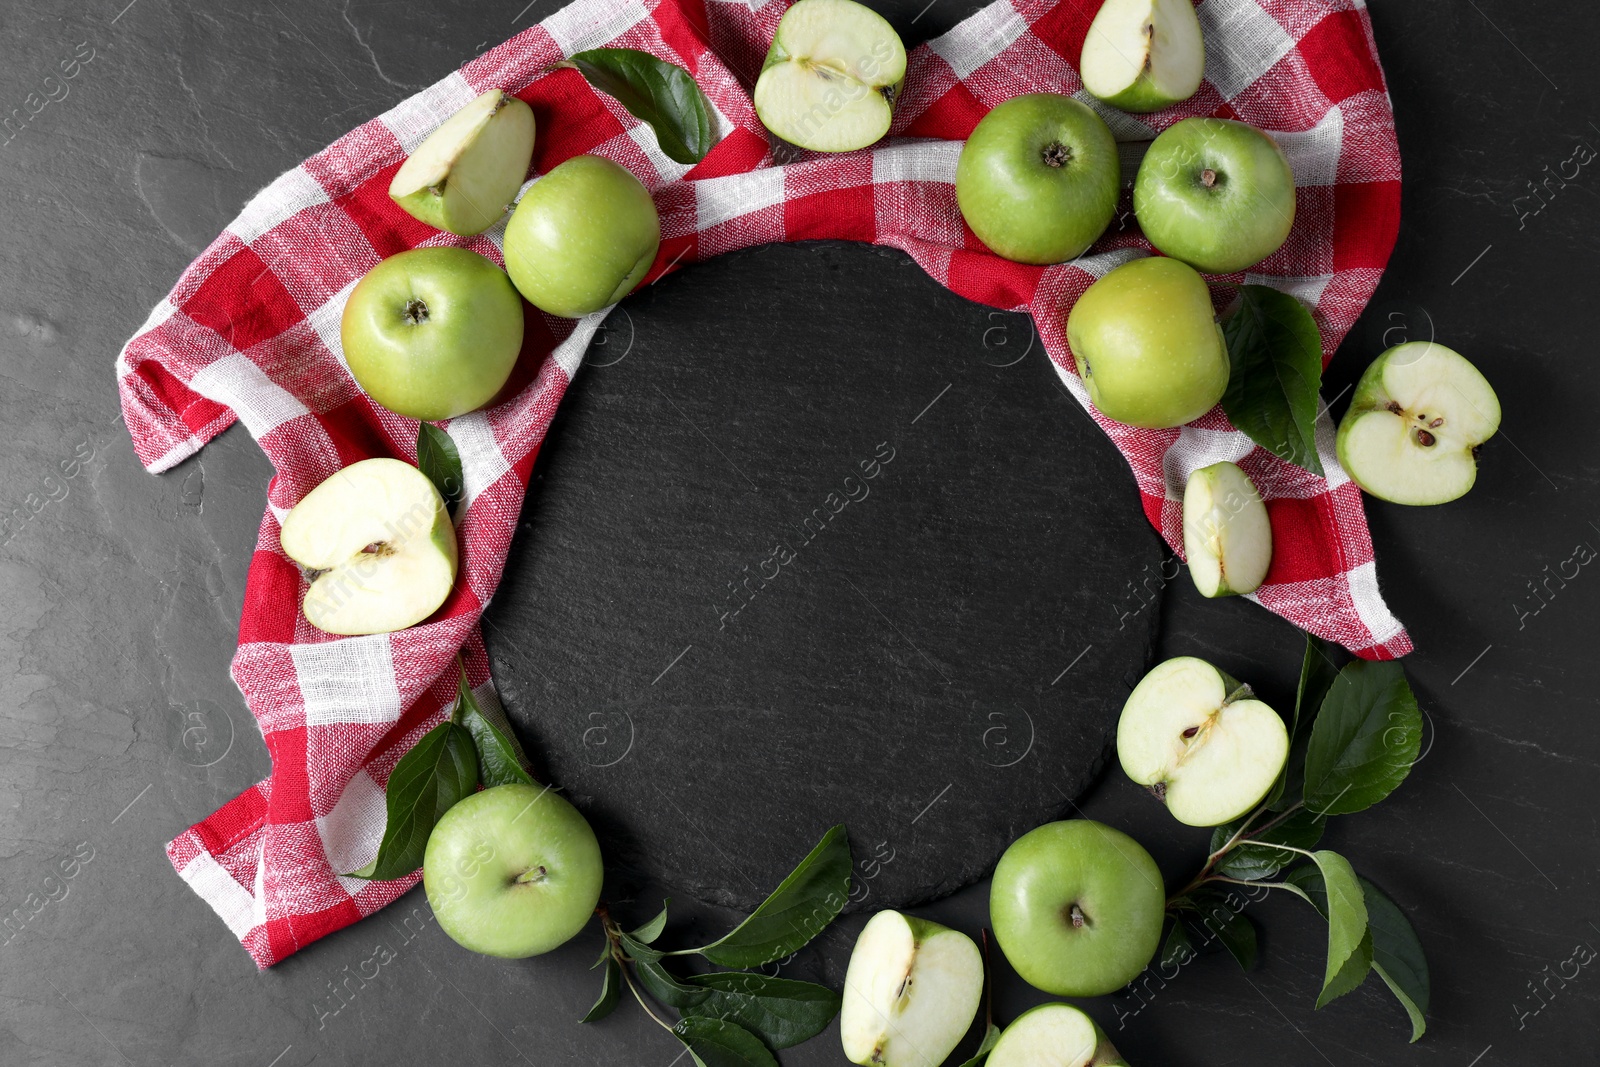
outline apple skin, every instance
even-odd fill
[[[1098,996],[1122,988],[1144,969],[1157,949],[1164,921],[1166,895],[1160,871],[1146,850],[1126,834],[1094,821],[1079,819],[1049,823],[1025,834],[1006,849],[993,876],[990,900],[990,923],[1004,955],[1023,979],[1044,992],[1062,996]],[[1075,926],[1074,911],[1083,924]]]
[[[994,108],[978,123],[960,153],[955,184],[960,213],[981,241],[994,252],[1016,262],[1039,265],[1067,262],[1085,252],[1104,231],[1114,215],[1120,192],[1120,165],[1117,147],[1109,128],[1091,108],[1072,98],[1058,93],[1035,93],[1015,97]]]
[[[424,853],[424,882],[427,898],[442,930],[464,947],[493,957],[522,958],[553,950],[580,932],[594,913],[602,887],[603,869],[599,846],[591,827],[577,809],[551,789],[523,784],[509,784],[482,790],[455,804],[435,824]]]
[[[1169,428],[1184,425],[1209,411],[1223,398],[1231,367],[1221,329],[1216,323],[1206,283],[1193,269],[1174,259],[1150,257],[1131,261],[1103,276],[1081,295],[1068,316],[1067,333],[1078,371],[1097,410],[1117,421],[1144,428]]]
[[[522,295],[542,310],[561,317],[578,318],[613,305],[634,289],[655,259],[660,240],[659,214],[647,189],[624,167],[601,157],[582,154],[559,165],[526,190],[507,226],[504,244],[508,273]]]
[[[354,378],[374,401],[397,414],[428,421],[453,418],[483,406],[497,394],[511,374],[522,345],[524,324],[522,303],[504,271],[482,255],[457,247],[434,247],[406,251],[383,260],[358,282],[347,302],[341,322],[341,339],[346,363]]]
[[[1133,193],[1134,213],[1146,237],[1161,252],[1210,274],[1226,274],[1242,271],[1264,260],[1282,246],[1292,228],[1295,212],[1294,177],[1282,149],[1267,134],[1243,122],[1214,118],[1189,118],[1169,127],[1154,140],[1138,170]]]

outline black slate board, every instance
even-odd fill
[[[848,824],[858,860],[856,902],[895,907],[943,895],[980,877],[1016,835],[1063,812],[1103,765],[1120,703],[1148,660],[1163,546],[1144,520],[1127,466],[1056,380],[1026,318],[947,298],[878,307],[872,317],[836,315],[829,307],[917,267],[899,252],[836,243],[741,252],[688,269],[624,303],[589,354],[544,448],[505,579],[485,621],[494,674],[544,776],[566,789],[595,822],[614,871],[650,876],[703,900],[748,908],[758,901],[831,823]]]

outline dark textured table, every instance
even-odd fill
[[[0,411],[8,520],[0,539],[5,674],[0,740],[0,914],[0,1064],[304,1064],[673,1062],[680,1048],[634,1010],[591,1028],[575,1023],[592,998],[594,933],[547,957],[510,965],[459,951],[432,923],[420,891],[260,975],[218,920],[173,874],[161,850],[167,838],[268,772],[267,754],[226,672],[269,467],[240,427],[162,479],[141,472],[119,421],[110,360],[185,265],[261,185],[319,147],[558,6],[276,2],[231,8],[116,1],[76,6],[3,5],[5,256],[0,258]],[[1592,189],[1595,14],[1559,4],[1382,4],[1372,14],[1398,117],[1406,173],[1401,240],[1376,299],[1329,371],[1324,395],[1339,398],[1373,354],[1400,339],[1434,336],[1470,355],[1498,387],[1506,418],[1467,500],[1431,510],[1367,503],[1386,594],[1419,645],[1406,664],[1430,724],[1425,759],[1384,807],[1336,822],[1327,839],[1407,909],[1430,955],[1434,986],[1429,1036],[1408,1047],[1403,1015],[1377,981],[1316,1013],[1323,929],[1294,899],[1253,906],[1265,934],[1262,966],[1246,975],[1224,956],[1205,956],[1168,984],[1088,1004],[1134,1064],[1585,1063],[1600,1059],[1600,976],[1571,964],[1600,942],[1595,896],[1599,831],[1587,793],[1599,762],[1597,594],[1579,560],[1600,544],[1600,447],[1587,419],[1600,376],[1588,351],[1590,274],[1600,217]],[[715,314],[731,337],[759,338],[774,357],[804,358],[806,336],[766,336],[768,324],[861,323],[864,359],[909,369],[935,354],[973,387],[950,392],[917,448],[931,469],[971,478],[983,453],[969,438],[1006,373],[1049,387],[1039,352],[1002,367],[1026,343],[1027,323],[951,297],[895,253],[821,245],[745,253],[740,261],[687,272],[626,303],[649,333],[621,364],[604,352],[578,385],[596,396],[649,382],[644,354],[666,360]],[[1205,602],[1177,580],[1161,610],[1159,654],[1199,653],[1281,700],[1293,686],[1300,641],[1291,626],[1244,602]],[[1148,844],[1170,879],[1186,875],[1204,852],[1205,833],[1182,829],[1114,770],[1081,805]],[[615,540],[652,502],[599,495],[549,527],[530,509],[524,543]],[[725,456],[701,454],[708,524],[755,530]],[[1058,434],[1114,473],[1100,483],[1132,509],[1132,482],[1072,404],[1057,396]],[[953,0],[883,5],[910,43],[948,28],[972,9]],[[848,918],[793,964],[794,974],[838,982],[860,916]],[[975,932],[986,920],[983,883],[927,906],[923,913]],[[919,612],[923,652],[968,648],[960,612]],[[830,544],[837,565],[869,573],[884,544],[868,535]],[[582,559],[551,552],[515,580],[559,589]],[[708,841],[697,873],[708,887],[741,879],[724,843]],[[782,1056],[788,1065],[843,1062],[833,1031]],[[997,1012],[1003,1020],[1040,998],[1002,967]],[[675,934],[714,933],[731,913],[685,903]],[[769,658],[739,659],[737,647],[720,655],[753,686],[779,684]],[[663,890],[631,881],[618,907],[647,914]],[[688,433],[660,404],[641,410],[641,432]],[[1027,667],[1045,681],[1066,665],[1048,643]],[[663,664],[654,645],[617,669],[652,676]],[[338,1001],[331,989],[376,957],[387,961]],[[603,440],[572,415],[571,455]],[[862,417],[901,418],[884,391]],[[928,664],[872,633],[911,672]],[[916,855],[912,807],[896,856]],[[1123,609],[1108,603],[1101,626],[1115,628]],[[737,766],[699,768],[736,780]]]

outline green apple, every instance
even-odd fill
[[[1194,471],[1189,477],[1183,499],[1183,530],[1185,554],[1193,582],[1203,596],[1210,597],[1252,593],[1264,582],[1272,556],[1272,530],[1265,506],[1249,477],[1234,463],[1220,462]]]
[[[1200,25],[1190,0],[1105,0],[1091,24],[1082,49],[1079,69],[1086,90],[1097,98],[1124,111],[1146,113],[1157,111],[1189,98],[1199,89],[1204,73],[1204,46]]]
[[[758,116],[771,133],[797,147],[823,152],[846,152],[871,145],[887,133],[908,62],[903,43],[890,24],[873,10],[852,0],[799,0],[782,14],[752,96]]]
[[[486,231],[505,214],[527,176],[535,140],[535,117],[526,102],[497,89],[485,92],[442,123],[404,162],[392,179],[388,194],[406,211],[424,223],[465,237]]]
[[[1134,213],[1147,239],[1164,254],[1183,261],[1206,273],[1227,274],[1251,268],[1281,247],[1291,230],[1295,213],[1294,177],[1282,149],[1265,133],[1243,122],[1213,118],[1188,118],[1170,127],[1154,139],[1137,172],[1133,197]]]
[[[1339,425],[1336,442],[1338,461],[1365,492],[1397,504],[1422,505],[1445,503],[1463,496],[1475,484],[1477,448],[1497,432],[1502,413],[1496,394],[1482,374],[1460,354],[1435,342],[1410,342],[1387,349],[1367,369],[1358,382],[1350,408]]]
[[[457,943],[480,954],[519,959],[551,951],[581,931],[595,911],[602,885],[603,869],[598,842],[589,824],[573,805],[551,789],[525,784],[508,784],[485,789],[458,802],[437,821],[423,853],[425,894],[441,928]]]
[[[378,263],[352,290],[341,319],[341,339],[346,364],[354,378],[373,400],[397,414],[428,421],[453,418],[484,406],[497,394],[510,375],[522,346],[524,323],[522,303],[504,271],[480,254],[457,247],[429,247],[402,252]]]
[[[1288,758],[1289,740],[1283,719],[1268,705],[1255,699],[1251,690],[1200,658],[1176,657],[1154,667],[1135,687],[1124,706],[1117,729],[1117,752],[1123,769],[1135,783],[1147,786],[1177,820],[1188,825],[1206,827],[1222,825],[1251,811],[1274,785]]]
[[[840,1031],[844,1054],[853,1063],[875,1067],[939,1067],[968,1031],[976,1014],[983,985],[983,960],[971,937],[935,923],[892,911],[881,911],[870,920],[859,935],[848,964],[840,1017]]]
[[[314,576],[302,605],[306,619],[322,631],[343,635],[386,633],[409,627],[426,619],[444,602],[452,589],[458,566],[457,537],[446,506],[430,479],[415,467],[396,459],[378,458],[357,462],[331,475],[305,495],[286,515],[279,533],[283,552]]]
[[[1039,265],[1066,262],[1084,253],[1104,231],[1114,215],[1120,192],[1120,167],[1117,146],[1107,125],[1092,109],[1071,97],[1054,93],[1034,93],[1015,97],[995,107],[976,125],[959,155],[955,185],[960,212],[977,237],[995,253],[1013,261]]]
[[[1062,1003],[1046,1003],[1027,1011],[1007,1026],[986,1060],[988,1067],[1128,1067],[1126,1061],[1094,1020],[1074,1006]]]
[[[577,318],[612,306],[634,289],[654,261],[660,242],[659,216],[649,192],[632,173],[612,161],[590,154],[568,159],[538,180],[523,196],[507,226],[504,244],[507,268],[516,287],[532,304],[553,315]]]
[[[1071,309],[1067,325],[1068,341],[1080,375],[1096,408],[1108,417],[1135,426],[1155,428],[1179,427],[1205,414],[1220,401],[1227,386],[1230,364],[1222,331],[1216,323],[1207,285],[1193,269],[1173,259],[1151,257],[1135,260],[1113,270],[1090,286]]]
[[[998,944],[1018,974],[1038,989],[1060,996],[1098,996],[1123,987],[1143,970],[1157,949],[1164,921],[1166,895],[1159,869],[1144,848],[1124,833],[1092,820],[1078,819],[1050,823],[1030,831],[1011,844],[998,862],[991,885],[990,919]]]

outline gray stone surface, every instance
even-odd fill
[[[420,892],[263,975],[167,866],[161,844],[268,771],[263,745],[225,673],[269,468],[239,429],[163,479],[142,473],[118,421],[109,361],[187,262],[257,187],[336,136],[557,6],[290,2],[203,8],[157,0],[57,3],[0,3],[0,106],[22,108],[82,45],[94,55],[3,151],[5,254],[0,257],[0,461],[7,508],[40,509],[0,544],[6,625],[0,628],[0,913],[39,901],[0,938],[0,1063],[41,1065],[511,1063],[673,1063],[678,1047],[634,1009],[592,1028],[575,1023],[592,998],[594,931],[551,956],[513,964],[467,956],[436,930]],[[1270,900],[1252,910],[1266,931],[1262,967],[1244,976],[1224,957],[1203,957],[1163,989],[1087,1003],[1135,1064],[1592,1063],[1600,983],[1588,966],[1563,982],[1576,943],[1600,944],[1595,922],[1597,828],[1589,799],[1600,751],[1593,644],[1600,608],[1592,577],[1551,578],[1579,542],[1599,545],[1600,446],[1589,424],[1600,373],[1588,352],[1597,216],[1588,164],[1532,201],[1529,185],[1600,139],[1592,121],[1594,13],[1552,3],[1458,5],[1430,2],[1373,5],[1406,161],[1404,229],[1379,297],[1329,372],[1324,395],[1337,398],[1385,342],[1432,333],[1474,357],[1500,390],[1507,418],[1471,497],[1438,510],[1368,504],[1386,594],[1419,643],[1407,666],[1432,724],[1427,758],[1382,809],[1337,822],[1328,839],[1409,911],[1434,965],[1432,1033],[1408,1047],[1401,1014],[1377,983],[1314,1013],[1323,931],[1295,900]],[[771,317],[871,324],[881,319],[971,324],[929,347],[882,336],[868,358],[910,371],[939,359],[983,376],[985,314],[940,291],[912,268],[865,249],[753,252],[763,271],[808,270],[804,287],[721,297],[720,321],[749,338]],[[1299,649],[1292,627],[1243,602],[1206,603],[1177,581],[1163,610],[1159,654],[1200,653],[1280,700],[1291,688]],[[1114,770],[1081,803],[1147,843],[1171,880],[1186,876],[1205,851],[1204,833],[1180,829]],[[952,25],[970,5],[916,0],[884,6],[913,41]],[[794,964],[795,973],[839,982],[858,915]],[[925,441],[927,470],[965,446],[972,410],[954,405]],[[974,932],[986,921],[982,883],[922,910]],[[964,647],[948,616],[931,609],[912,617],[929,657]],[[668,938],[716,934],[732,913],[685,904]],[[616,668],[648,682],[674,652],[665,636]],[[689,275],[629,304],[645,319],[697,290]],[[1001,967],[997,1010],[1004,1020],[1039,998]],[[842,1062],[832,1032],[783,1056],[790,1066]],[[619,893],[617,910],[644,919],[666,889],[637,883]],[[818,263],[878,278],[871,290],[831,291]],[[367,982],[349,978],[383,943],[396,954]],[[688,434],[658,409],[640,433]],[[1092,441],[1064,401],[1060,434]],[[586,381],[597,395],[629,367],[627,361]],[[1052,677],[1061,660],[1048,649],[1030,677]],[[688,472],[707,479],[726,470],[713,455]],[[889,405],[862,415],[891,424],[904,410]],[[663,782],[683,804],[694,781]],[[758,680],[765,665],[753,659],[734,665]],[[598,542],[617,531],[567,531]],[[733,864],[710,880],[738,883]]]

